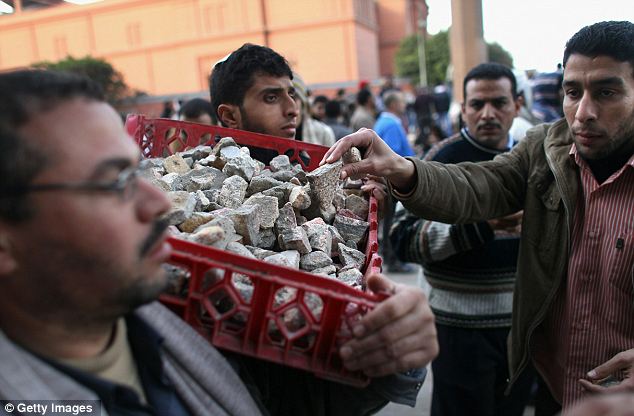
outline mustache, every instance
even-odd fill
[[[500,124],[496,122],[485,122],[483,123],[478,125],[477,128],[482,128],[493,127],[501,129],[502,128],[501,124]]]
[[[153,224],[151,232],[148,236],[143,242],[140,247],[140,254],[142,257],[146,255],[153,246],[162,238],[163,234],[169,225],[168,219],[162,218],[163,219],[156,220]]]

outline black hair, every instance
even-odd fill
[[[619,62],[629,62],[633,69],[633,77],[634,75],[634,24],[628,21],[605,21],[584,27],[571,37],[566,44],[564,52],[563,61],[564,68],[571,54],[579,54],[589,57],[608,56]]]
[[[217,117],[218,107],[222,104],[229,104],[242,106],[246,92],[255,83],[254,75],[261,74],[277,77],[287,76],[292,80],[293,76],[289,65],[285,58],[268,47],[248,43],[233,52],[223,61],[217,63],[214,67],[210,76],[209,83],[212,110]]]
[[[336,118],[340,116],[341,116],[342,111],[340,102],[336,100],[330,100],[326,103],[325,108],[325,116],[328,118]]]
[[[322,103],[326,104],[329,100],[325,95],[317,95],[313,100],[313,104],[318,103]]]
[[[47,160],[46,156],[17,131],[30,122],[34,115],[49,111],[62,103],[77,97],[82,97],[102,102],[106,99],[100,86],[84,76],[60,72],[40,70],[23,70],[0,74],[0,218],[16,222],[27,220],[33,213],[32,208],[28,206],[26,195],[20,193],[46,165]]]
[[[466,101],[466,89],[467,83],[471,80],[478,80],[482,79],[491,80],[497,80],[501,78],[506,78],[510,80],[512,97],[515,99],[517,98],[517,81],[511,69],[504,65],[497,63],[484,63],[478,65],[470,70],[465,77],[463,83],[463,96]]]
[[[187,101],[180,107],[179,114],[182,118],[183,117],[190,119],[195,119],[199,117],[204,114],[208,114],[211,118],[212,122],[215,124],[217,118],[209,101],[201,98],[194,98]]]
[[[357,94],[356,100],[359,105],[363,106],[367,104],[372,97],[372,93],[369,90],[365,89],[361,89]]]

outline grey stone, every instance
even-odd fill
[[[365,263],[365,255],[361,251],[351,248],[344,244],[339,243],[338,247],[339,255],[339,259],[344,268],[350,266],[358,269],[362,268]]]
[[[251,258],[255,259],[257,257],[244,245],[236,242],[232,242],[228,244],[227,245],[226,250],[233,253],[249,258]]]
[[[219,155],[220,150],[221,150],[226,147],[237,147],[237,145],[234,139],[230,137],[224,137],[219,140],[212,149],[211,154],[216,156]]]
[[[309,239],[310,244],[313,251],[317,250],[321,251],[330,256],[332,251],[332,236],[327,224],[320,218],[316,218],[301,225],[305,230]]]
[[[239,153],[241,154],[227,161],[222,171],[224,173],[228,176],[237,175],[241,177],[246,181],[250,181],[255,174],[258,167],[254,160],[250,156],[243,153]]]
[[[190,217],[181,223],[177,226],[180,231],[187,233],[191,233],[202,225],[214,219],[214,217],[212,214],[205,212],[194,212]]]
[[[332,264],[321,268],[318,268],[311,270],[311,273],[330,277],[330,275],[332,275],[336,276],[336,267]]]
[[[334,226],[328,224],[328,228],[332,237],[332,240],[333,248],[337,247],[339,243],[345,243],[345,241],[339,232]]]
[[[165,175],[164,164],[164,158],[149,158],[143,159],[139,162],[139,173],[146,170],[150,170],[154,171],[159,174],[159,177]]]
[[[349,247],[353,249],[358,249],[358,244],[353,240],[349,240],[344,243],[344,244]]]
[[[289,170],[282,170],[273,173],[272,177],[283,182],[288,182],[293,178],[295,177],[295,173],[293,171]]]
[[[200,226],[195,232],[197,234],[203,231],[204,229],[212,227],[219,227],[223,230],[223,234],[222,238],[210,244],[216,248],[225,249],[228,244],[232,242],[240,241],[241,237],[235,231],[235,227],[232,220],[225,216],[218,216],[210,221]]]
[[[322,219],[323,218],[326,223],[331,224],[333,223],[335,217],[337,212],[334,206],[332,204],[325,208],[326,209],[320,208],[319,212]]]
[[[193,168],[194,162],[193,158],[189,157],[185,157],[183,158],[187,164],[190,168],[191,170],[192,166]]]
[[[182,191],[178,191],[174,192],[168,192],[167,195],[171,202],[171,208],[165,216],[167,217],[170,225],[176,225],[181,223],[188,219],[193,214],[196,204],[196,199],[191,193]]]
[[[277,241],[277,236],[272,228],[260,228],[260,236],[258,246],[263,249],[273,249]]]
[[[205,158],[209,156],[211,152],[211,146],[200,145],[193,148],[187,149],[184,151],[178,153],[184,158],[190,158],[194,160],[194,161],[198,161]]]
[[[282,184],[282,182],[270,176],[259,175],[252,178],[247,189],[247,195],[249,196],[269,189],[273,187],[278,186]]]
[[[287,170],[291,170],[292,166],[289,157],[286,155],[279,155],[274,157],[269,164],[271,172],[275,172]]]
[[[236,232],[243,237],[245,244],[253,245],[257,246],[259,244],[260,236],[260,228],[259,207],[252,205],[242,205],[227,216],[233,221]]]
[[[259,207],[259,216],[262,228],[271,228],[275,225],[275,221],[279,215],[278,201],[275,197],[262,194],[256,194],[249,197],[244,203],[244,205],[255,205]]]
[[[311,192],[311,196],[321,209],[326,209],[332,204],[332,200],[337,187],[342,166],[342,162],[339,161],[332,164],[326,164],[321,166],[307,174],[308,183],[310,184]]]
[[[244,179],[239,176],[231,176],[225,180],[218,196],[217,203],[223,206],[231,208],[236,208],[243,203],[244,198],[248,184]]]
[[[213,167],[217,169],[221,170],[225,167],[226,162],[219,157],[215,155],[210,155],[205,158],[198,161],[198,165],[202,166]]]
[[[342,282],[350,286],[360,286],[363,282],[363,274],[358,269],[352,268],[342,269],[337,275],[337,279]]]
[[[260,260],[261,260],[272,255],[278,254],[277,252],[270,250],[265,249],[258,247],[248,245],[244,246],[252,253],[254,257]]]
[[[310,243],[304,229],[298,226],[293,229],[284,230],[279,236],[279,240],[281,248],[288,250],[296,250],[303,254],[309,253],[311,249]]]
[[[308,192],[306,191],[304,187],[300,186],[295,186],[291,191],[289,195],[289,201],[294,209],[301,210],[307,209],[311,204],[311,199]]]
[[[335,226],[341,235],[346,241],[351,240],[358,244],[360,240],[364,237],[366,231],[367,231],[369,224],[368,222],[360,220],[337,214],[335,217],[333,225]]]
[[[194,193],[196,200],[196,204],[195,211],[202,212],[210,211],[209,210],[211,206],[211,201],[207,197],[204,192],[199,190]]]
[[[164,169],[168,173],[173,173],[184,174],[190,170],[189,166],[182,156],[175,154],[164,159],[163,164]]]
[[[339,210],[337,213],[338,216],[342,216],[359,220],[364,220],[368,217],[364,218],[363,218],[356,214],[356,213],[349,209],[344,208],[344,209]]]
[[[179,177],[180,179],[180,175],[181,174],[174,172],[166,174],[159,179],[162,183],[166,184],[169,189],[169,190],[176,191],[183,191],[183,189],[179,189],[177,186],[178,182]]]
[[[217,200],[220,193],[220,189],[211,189],[203,191],[202,192],[206,198],[211,202],[209,203],[217,203]]]
[[[263,259],[265,262],[282,266],[294,268],[296,269],[299,268],[300,254],[295,250],[289,250],[270,256]]]
[[[292,177],[289,181],[291,183],[298,186],[303,186],[303,185],[300,180],[296,177]]]
[[[299,164],[295,164],[292,169],[295,175],[295,178],[299,180],[302,185],[308,184],[307,183],[307,174]]]
[[[340,211],[340,210],[345,208],[345,204],[346,202],[347,196],[343,190],[342,189],[338,189],[335,193],[333,197],[333,206],[335,207],[336,211]]]
[[[218,155],[220,159],[225,160],[223,161],[228,162],[234,158],[244,156],[244,153],[241,152],[239,147],[235,146],[227,146],[222,148],[221,148]]]
[[[331,257],[327,254],[321,251],[313,251],[302,256],[300,260],[300,268],[304,270],[311,271],[315,269],[321,268],[332,265],[333,262]]]
[[[285,230],[292,229],[298,226],[296,219],[295,213],[292,207],[290,201],[279,210],[279,215],[275,222],[275,230],[279,233]]]
[[[354,214],[363,219],[367,219],[369,211],[369,202],[364,198],[353,194],[346,197],[345,203],[345,208],[353,212]]]
[[[262,192],[263,195],[268,196],[273,196],[277,198],[278,202],[278,207],[281,208],[289,199],[290,193],[296,186],[287,182],[283,182],[281,185],[273,187]]]
[[[215,168],[211,167],[202,167],[202,166],[197,169],[192,170],[180,176],[175,182],[173,186],[178,188],[178,190],[183,190],[193,192],[200,190],[202,191],[212,189],[220,189],[227,178],[227,175]]]

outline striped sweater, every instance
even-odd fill
[[[492,328],[511,327],[512,297],[519,244],[519,235],[493,231],[487,222],[467,224],[449,224],[427,221],[416,216],[401,208],[395,215],[394,222],[390,231],[390,240],[400,260],[422,264],[426,278],[432,287],[429,302],[439,324],[468,328]],[[502,151],[485,147],[477,142],[463,128],[461,132],[443,141],[430,150],[424,159],[445,163],[474,162],[492,159]]]

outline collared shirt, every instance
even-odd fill
[[[543,332],[538,333],[536,364],[555,397],[566,408],[584,396],[584,390],[578,380],[586,377],[587,372],[606,362],[619,352],[634,348],[634,258],[634,156],[629,159],[628,163],[601,184],[597,182],[587,163],[580,156],[573,145],[570,154],[579,168],[581,188],[575,207],[567,281],[556,297],[553,307],[544,321]]]
[[[177,394],[168,378],[163,372],[163,365],[160,355],[162,340],[158,334],[140,319],[133,315],[125,318],[128,329],[128,339],[136,361],[140,378],[147,398],[148,405],[143,404],[134,390],[126,386],[120,385],[77,369],[46,358],[45,360],[84,386],[97,394],[110,416],[147,416],[151,415],[162,416],[189,416],[189,412]]]

